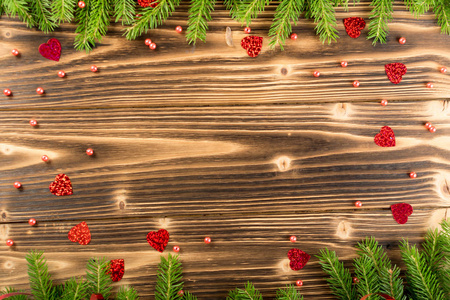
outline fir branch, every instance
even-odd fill
[[[354,300],[356,297],[356,292],[352,284],[352,277],[349,270],[345,268],[342,262],[340,262],[338,257],[335,251],[330,251],[326,248],[320,250],[318,255],[316,256],[319,260],[319,262],[324,272],[328,274],[329,278],[326,279],[334,295],[343,300]]]
[[[211,21],[211,17],[210,13],[214,10],[215,0],[192,0],[189,12],[188,28],[187,31],[186,38],[190,45],[192,42],[195,46],[197,39],[198,39],[204,42],[206,41],[206,32],[208,28],[207,22]]]
[[[183,300],[197,300],[197,297],[189,292],[187,291],[185,292],[184,292],[183,296]]]
[[[46,33],[53,31],[56,26],[54,19],[51,12],[51,2],[48,0],[33,0],[31,2],[32,14],[35,21],[40,30]]]
[[[350,0],[334,0],[334,6],[339,6],[339,5],[343,7],[346,12],[348,12],[348,5]],[[356,3],[358,3],[361,1],[359,0],[353,0],[353,4],[355,7]]]
[[[434,4],[434,0],[405,0],[405,5],[409,8],[410,12],[414,15],[414,17],[418,18],[423,14],[427,12]]]
[[[127,28],[126,33],[126,37],[129,41],[135,39],[139,36],[146,32],[150,29],[153,29],[162,24],[175,10],[175,9],[179,4],[181,0],[160,0],[158,4],[155,8],[149,7],[144,8],[142,15],[131,27]]]
[[[86,278],[88,286],[88,293],[90,294],[95,293],[99,293],[103,295],[103,297],[107,299],[109,297],[112,287],[111,288],[112,280],[108,273],[110,261],[105,258],[97,259],[99,258],[92,258],[88,260],[86,268],[87,268],[86,274]]]
[[[59,24],[63,22],[69,22],[73,21],[75,8],[77,4],[77,0],[53,0],[52,3],[52,11],[53,17],[52,15],[53,20]]]
[[[366,295],[370,294],[379,293],[379,287],[378,282],[379,278],[376,270],[374,262],[371,258],[366,255],[362,255],[364,256],[359,257],[354,260],[355,274],[359,281],[357,285],[358,299]],[[375,295],[369,297],[366,299],[380,299]]]
[[[247,282],[247,283],[244,288],[244,289],[237,288],[234,290],[229,292],[229,293],[226,299],[229,300],[263,300],[261,293],[254,286],[251,282]]]
[[[34,19],[32,15],[29,10],[29,6],[26,0],[3,0],[2,3],[6,15],[10,16],[14,16],[18,15],[20,19],[26,23],[29,28],[30,26],[30,28],[36,24]]]
[[[85,8],[76,10],[76,18],[78,25],[75,31],[76,35],[74,45],[77,50],[84,50],[87,52],[89,52],[95,44],[94,41],[89,33],[89,24],[90,16],[91,4],[91,0],[84,0],[85,4]],[[93,2],[97,0],[92,0]]]
[[[242,0],[224,0],[224,4],[227,10],[229,10],[229,14],[232,18],[233,19],[238,19],[238,8],[239,6],[242,2]]]
[[[116,24],[121,18],[122,25],[128,25],[132,23],[134,19],[135,15],[135,1],[133,0],[114,0],[114,15]]]
[[[303,300],[303,297],[297,290],[293,285],[287,285],[286,288],[277,290],[276,295],[276,300]]]
[[[110,22],[110,18],[109,13],[110,9],[109,0],[95,0],[91,2],[91,9],[89,17],[88,26],[88,32],[91,40],[96,40],[99,42],[101,42],[103,36],[105,36]]]
[[[171,255],[170,252],[167,259],[163,256],[161,256],[161,260],[158,267],[155,297],[156,300],[170,300],[178,298],[178,292],[182,289],[183,285],[182,278],[182,267],[178,255]]]
[[[433,230],[428,230],[423,243],[422,242],[423,252],[423,256],[428,266],[430,266],[431,270],[436,274],[438,273],[440,267],[440,263],[444,255],[442,247],[439,238],[440,235],[438,229]]]
[[[0,295],[4,295],[6,294],[20,292],[25,292],[22,290],[16,290],[15,288],[11,287],[6,287],[5,289],[0,291]],[[6,299],[10,300],[25,300],[29,299],[27,295],[14,295],[16,296],[11,296]]]
[[[269,30],[269,37],[271,37],[269,44],[269,47],[272,49],[279,45],[282,51],[286,40],[292,31],[292,27],[291,22],[293,22],[296,26],[304,5],[305,0],[282,0],[278,6],[275,13],[273,22]]]
[[[392,269],[384,268],[381,270],[380,283],[380,292],[389,295],[397,300],[406,300],[406,296],[404,296],[404,290],[403,281],[400,277],[400,268],[394,265]]]
[[[337,29],[336,28],[336,24],[335,11],[333,7],[333,3],[329,0],[309,0],[308,2],[311,16],[317,24],[315,28],[316,32],[319,36],[321,41],[325,44],[326,40],[329,44],[339,38]]]
[[[438,274],[438,279],[443,289],[447,299],[450,299],[450,221],[445,220],[441,223],[442,229],[440,233],[439,240],[443,253],[443,258],[441,261],[441,266],[440,271]]]
[[[87,291],[87,287],[88,289],[87,283],[81,278],[78,280],[74,279],[76,278],[71,278],[65,282],[64,291],[61,297],[61,300],[74,300],[83,299],[87,297],[88,296]]]
[[[373,0],[371,4],[373,8],[371,12],[369,26],[369,33],[367,39],[373,39],[373,44],[374,46],[377,42],[384,43],[386,42],[386,38],[389,32],[388,23],[392,19],[393,7],[393,0]]]
[[[51,277],[48,271],[47,261],[43,255],[43,251],[37,251],[31,250],[25,257],[28,264],[28,272],[31,290],[34,297],[40,300],[49,300],[53,299],[52,288],[52,282]]]
[[[421,253],[420,253],[415,245],[411,246],[406,239],[401,242],[400,248],[402,253],[402,258],[407,268],[406,274],[408,283],[416,299],[441,300],[445,300],[443,291],[439,288],[439,284],[435,274],[434,274]]]
[[[138,300],[139,298],[138,292],[132,287],[127,286],[123,286],[121,287],[120,287],[117,295],[116,300]]]
[[[438,20],[438,25],[441,26],[441,33],[445,34],[450,35],[450,1],[446,0],[433,0],[435,1],[435,5],[433,9],[433,11],[435,15]]]
[[[366,239],[361,242],[358,242],[356,248],[360,250],[356,252],[361,256],[366,255],[371,259],[377,272],[380,277],[381,271],[386,268],[389,269],[391,268],[391,263],[387,255],[382,246],[378,244],[374,237],[366,237]]]
[[[263,12],[264,11],[266,6],[270,4],[270,0],[243,0],[241,1],[240,1],[237,7],[237,11],[236,13],[238,21],[247,26],[250,26],[251,22],[258,17],[259,13]]]

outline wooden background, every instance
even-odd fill
[[[125,258],[125,277],[116,285],[131,284],[137,288],[143,299],[152,299],[159,254],[146,243],[146,232],[165,228],[172,234],[164,255],[178,244],[184,268],[185,288],[203,299],[224,299],[228,291],[251,280],[267,299],[273,298],[276,289],[301,279],[305,282],[301,290],[307,299],[333,299],[315,256],[303,270],[295,272],[288,268],[287,251],[295,246],[314,256],[324,246],[336,251],[349,267],[355,254],[353,245],[366,236],[373,235],[387,248],[395,263],[400,263],[397,241],[403,237],[419,243],[427,228],[438,224],[450,209],[450,75],[438,72],[440,65],[450,66],[450,37],[440,34],[432,13],[414,20],[400,1],[396,1],[394,18],[387,44],[372,46],[365,29],[359,39],[351,39],[346,35],[341,19],[351,16],[369,17],[370,7],[364,0],[347,13],[338,8],[338,27],[341,38],[334,44],[323,46],[315,35],[312,21],[302,20],[294,30],[300,37],[297,41],[287,41],[286,51],[268,51],[267,34],[275,6],[271,6],[252,27],[253,33],[264,37],[263,53],[257,58],[249,58],[239,44],[245,35],[239,25],[230,19],[222,6],[217,4],[206,43],[191,47],[173,30],[177,24],[186,28],[188,3],[184,2],[165,25],[134,41],[125,41],[121,26],[111,26],[108,36],[90,55],[73,50],[74,26],[67,24],[49,36],[34,29],[28,29],[19,21],[2,17],[0,23],[1,87],[13,90],[13,97],[1,97],[0,110],[0,288],[10,285],[20,288],[28,288],[24,254],[31,249],[45,250],[55,283],[82,274],[88,257]],[[49,193],[48,185],[58,173],[66,173],[73,180],[74,196],[57,197]],[[36,49],[50,37],[57,37],[63,45],[61,61],[55,62],[42,58]],[[91,229],[92,241],[85,247],[67,240],[69,228],[85,220]],[[392,85],[385,76],[384,65],[393,62],[404,62],[409,69],[400,85]],[[399,225],[393,220],[389,205],[408,201],[415,209],[406,225]],[[396,134],[397,147],[383,148],[374,145],[373,138],[384,125],[392,126]],[[225,26],[232,27],[234,47],[227,47],[225,40]],[[142,42],[149,37],[158,44],[157,50],[151,51]],[[428,120],[437,127],[437,133],[431,134],[422,126]],[[39,128],[32,128],[27,122],[33,118],[39,121]],[[38,226],[30,227],[27,222],[30,217],[37,218]],[[12,187],[15,180],[23,182],[22,191]],[[90,64],[96,64],[100,70],[97,74],[89,71]],[[95,157],[84,154],[87,147],[94,148]],[[45,96],[36,95],[37,86],[45,88]],[[15,240],[14,248],[4,245],[7,238]],[[11,48],[19,49],[21,57],[11,56]],[[39,159],[45,153],[52,161],[46,164]],[[68,73],[63,80],[56,75],[59,69]],[[404,35],[408,42],[401,46],[396,40]],[[323,75],[315,79],[311,73],[317,68]],[[383,108],[378,102],[385,97],[390,104]],[[429,80],[435,83],[434,90],[424,87]],[[290,234],[298,237],[298,243],[289,243]],[[349,62],[348,68],[340,68],[342,58]],[[418,174],[417,180],[407,177],[412,170]],[[356,209],[352,203],[363,201],[363,208]],[[205,235],[214,241],[209,245],[203,243]],[[361,82],[359,89],[352,86],[353,79]]]

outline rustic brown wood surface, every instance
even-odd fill
[[[352,7],[348,13],[338,10],[338,27],[341,38],[333,45],[322,45],[315,34],[313,22],[303,20],[294,28],[300,37],[297,41],[288,41],[285,52],[267,50],[267,32],[275,8],[273,4],[252,26],[253,32],[266,38],[263,53],[253,60],[239,46],[242,30],[219,4],[213,15],[207,43],[190,46],[173,30],[176,25],[186,25],[188,3],[184,3],[166,24],[135,41],[125,41],[121,26],[111,26],[108,37],[90,55],[72,50],[74,26],[66,25],[53,34],[44,34],[13,19],[0,18],[0,89],[11,88],[13,97],[3,96],[0,107],[0,289],[10,285],[28,289],[24,256],[29,249],[45,250],[55,282],[82,274],[87,258],[94,256],[125,259],[125,277],[115,287],[125,284],[135,285],[143,299],[153,299],[159,253],[149,246],[145,238],[148,231],[165,228],[172,234],[166,253],[178,244],[185,272],[185,288],[203,299],[224,299],[228,291],[251,280],[270,300],[277,289],[302,278],[304,299],[334,299],[315,256],[301,272],[289,270],[286,252],[295,246],[314,256],[323,246],[337,251],[349,267],[355,254],[354,243],[372,234],[387,248],[395,263],[401,263],[398,253],[398,241],[403,237],[419,243],[427,228],[435,226],[448,215],[450,204],[450,75],[437,71],[442,64],[450,67],[450,37],[441,35],[432,14],[426,14],[416,21],[398,0],[387,44],[374,47],[366,40],[367,28],[356,41],[346,36],[341,19],[350,16],[368,17],[370,10],[367,1]],[[57,37],[64,47],[60,62],[48,61],[40,56],[36,48],[50,37]],[[66,173],[73,183],[74,195],[60,198],[49,193],[48,187],[58,173]],[[67,240],[67,232],[80,221],[87,221],[92,233],[92,242],[85,247]],[[400,85],[392,85],[385,76],[384,63],[403,62],[409,69]],[[415,210],[406,225],[399,225],[393,220],[389,205],[401,202],[411,203]],[[392,127],[396,135],[397,147],[382,148],[374,144],[373,137],[386,125]],[[225,26],[233,28],[234,47],[227,47],[225,40]],[[142,42],[148,36],[158,44],[157,51],[150,51]],[[435,134],[428,132],[422,125],[429,120],[438,128]],[[37,227],[30,227],[27,222],[31,216],[38,220]],[[29,119],[36,119],[40,125],[35,129],[28,124]],[[22,181],[23,190],[12,187],[15,180]],[[391,102],[385,108],[378,104],[383,97]],[[45,96],[36,95],[37,86],[45,88]],[[15,240],[14,248],[4,245],[7,238]],[[12,47],[20,50],[18,59],[10,54]],[[90,64],[96,64],[101,72],[89,72]],[[91,158],[84,153],[89,146],[96,154]],[[401,35],[407,38],[406,46],[396,42]],[[299,241],[293,244],[289,242],[289,235],[296,235]],[[343,58],[350,63],[345,69],[338,64]],[[318,79],[310,75],[317,69],[323,74]],[[359,199],[364,207],[356,209],[352,204]],[[56,75],[59,70],[67,71],[63,80]],[[50,157],[50,163],[41,162],[43,153]],[[425,83],[433,81],[436,88],[426,89]],[[353,88],[352,80],[360,80],[361,87]],[[203,243],[205,235],[214,241],[209,245]],[[408,178],[411,171],[418,173],[418,179]]]

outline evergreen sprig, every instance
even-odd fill
[[[369,18],[370,20],[368,28],[369,28],[369,33],[367,39],[373,39],[373,44],[374,46],[377,42],[384,43],[386,42],[386,38],[389,32],[388,23],[392,19],[393,7],[393,0],[373,0],[371,4],[373,7],[371,14]]]
[[[350,0],[334,0],[334,6],[339,6],[339,5],[343,7],[345,11],[348,11],[348,7]],[[360,0],[353,0],[353,5],[355,5],[355,4],[360,2]]]
[[[90,40],[96,40],[99,42],[101,42],[103,36],[105,36],[110,22],[110,18],[109,14],[110,10],[110,5],[109,0],[95,0],[91,2],[91,9],[89,17],[88,26],[88,33],[90,37]]]
[[[354,260],[355,274],[359,281],[356,286],[358,294],[358,299],[366,295],[371,294],[375,294],[379,292],[378,277],[374,262],[370,257],[364,255],[359,257]],[[375,295],[372,295],[366,298],[370,300],[375,299],[379,299],[379,297]]]
[[[27,24],[28,27],[32,27],[37,24],[36,23],[35,19],[31,13],[30,14],[29,6],[28,2],[25,0],[3,0],[2,2],[2,6],[6,14],[13,17],[18,15],[20,19]]]
[[[33,0],[31,2],[32,14],[37,25],[38,25],[39,29],[46,33],[50,32],[54,30],[56,26],[54,19],[51,12],[51,2],[48,0]]]
[[[439,241],[442,249],[443,254],[443,258],[441,262],[441,267],[438,274],[438,279],[444,291],[445,296],[450,300],[450,222],[446,220],[441,223],[442,229],[440,233]]]
[[[87,261],[86,279],[88,286],[88,293],[90,294],[95,293],[99,293],[103,295],[103,297],[107,299],[109,297],[112,287],[111,288],[112,280],[108,273],[109,269],[110,261],[105,258],[97,259],[99,258],[92,258]]]
[[[64,290],[61,297],[61,300],[73,300],[84,299],[88,296],[87,291],[88,287],[87,282],[82,279],[84,278],[74,279],[76,278],[72,278],[67,281],[66,281],[64,286]]]
[[[276,295],[276,300],[303,300],[303,296],[300,293],[293,285],[287,285],[286,288],[282,289],[281,288],[277,290]]]
[[[139,298],[139,296],[137,292],[133,287],[127,286],[123,286],[121,287],[120,287],[118,292],[117,295],[116,300],[138,300]]]
[[[248,26],[250,26],[251,22],[258,17],[259,14],[264,11],[266,6],[270,4],[270,0],[242,0],[237,3],[237,7],[236,14],[238,21],[242,24]]]
[[[380,283],[380,292],[389,295],[397,300],[406,300],[406,296],[404,294],[404,287],[402,278],[400,276],[400,269],[395,265],[391,268],[384,268],[381,270]]]
[[[85,8],[76,10],[76,18],[78,25],[75,31],[76,35],[74,45],[77,50],[84,50],[87,52],[89,52],[95,44],[94,41],[89,33],[90,31],[89,25],[90,23],[90,19],[91,1],[97,1],[95,0],[84,0],[85,4]]]
[[[435,5],[433,9],[435,15],[438,20],[438,25],[441,26],[441,33],[445,34],[450,35],[450,1],[446,0],[433,0],[435,1]]]
[[[237,288],[234,290],[230,291],[226,299],[229,300],[263,300],[263,298],[259,290],[257,290],[253,284],[254,283],[248,282],[247,283],[244,287],[244,289]]]
[[[195,45],[197,40],[202,40],[200,41],[206,42],[206,32],[208,28],[207,22],[211,20],[211,12],[214,10],[215,0],[192,0],[190,5],[189,14],[188,27],[186,37],[189,44],[193,43]]]
[[[48,271],[48,267],[46,259],[43,255],[43,251],[39,251],[31,250],[25,257],[28,267],[28,274],[31,288],[33,296],[37,299],[42,300],[49,300],[53,299],[53,287],[51,277]]]
[[[375,239],[374,237],[367,238],[358,243],[356,247],[358,249],[357,253],[361,256],[366,255],[371,259],[378,274],[381,275],[381,270],[385,268],[391,268],[391,263],[387,256],[386,252],[384,250]]]
[[[269,30],[269,37],[271,37],[269,44],[269,47],[272,49],[279,45],[282,51],[286,40],[289,36],[292,31],[292,21],[296,26],[302,12],[305,0],[282,0],[278,5],[276,9],[273,22]]]
[[[77,0],[53,0],[52,3],[52,14],[53,12],[52,18],[55,23],[59,24],[63,22],[70,22],[73,20],[74,16],[75,8],[77,4]]]
[[[134,19],[135,15],[135,1],[133,0],[114,0],[114,15],[116,24],[120,19],[123,25],[128,25],[132,23]]]
[[[3,290],[0,290],[0,295],[1,295],[18,292],[23,292],[25,291],[19,290],[14,289],[16,288],[11,287],[7,287]],[[9,297],[8,296],[8,300],[26,300],[28,299],[27,295],[17,295]]]
[[[224,0],[224,4],[227,10],[229,10],[229,15],[234,19],[238,19],[238,8],[239,6],[242,2],[242,0]]]
[[[187,291],[185,292],[184,292],[183,296],[183,300],[197,300],[197,297],[189,292]]]
[[[182,266],[180,261],[178,255],[171,255],[170,252],[167,259],[163,256],[161,256],[161,260],[158,267],[155,297],[156,300],[169,300],[178,298],[178,292],[182,289],[183,285],[182,278]]]
[[[336,21],[335,12],[333,4],[330,0],[308,0],[310,15],[314,20],[317,24],[315,28],[316,32],[323,43],[328,42],[329,45],[333,41],[335,41],[339,38],[337,29],[336,28]]]
[[[412,14],[417,18],[418,18],[423,14],[430,10],[430,9],[434,4],[435,0],[404,0],[405,4],[409,9]]]

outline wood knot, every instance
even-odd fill
[[[4,35],[6,38],[10,38],[12,36],[10,31],[6,31],[4,34]]]
[[[290,264],[290,263],[289,259],[286,258],[281,261],[279,265],[280,265],[280,267],[283,272],[287,272],[291,271]]]
[[[14,263],[11,261],[6,261],[4,264],[4,268],[7,269],[13,269],[14,267]]]
[[[9,233],[10,229],[9,225],[5,224],[1,224],[0,227],[0,240],[5,240],[9,237]]]
[[[436,180],[436,186],[438,195],[446,202],[450,202],[450,173],[444,172],[440,172],[437,177]]]
[[[333,114],[335,118],[344,118],[348,117],[350,111],[350,107],[349,104],[341,103],[339,103],[335,105],[333,109]]]
[[[6,221],[7,215],[5,211],[2,211],[1,216],[0,214],[1,218],[1,221]]]
[[[119,204],[119,209],[123,210],[123,208],[124,210],[126,205],[124,201],[120,201]]]
[[[281,67],[280,73],[285,76],[286,75],[288,74],[288,70],[287,69],[283,67],[282,69]]]
[[[12,154],[13,152],[10,146],[5,144],[0,144],[0,150],[3,154],[8,155]]]
[[[338,224],[336,234],[339,238],[344,239],[345,239],[349,238],[352,228],[350,223],[346,221],[342,221]]]
[[[289,157],[285,156],[281,156],[275,160],[275,163],[278,167],[279,171],[284,172],[290,169],[291,165],[291,160]]]

